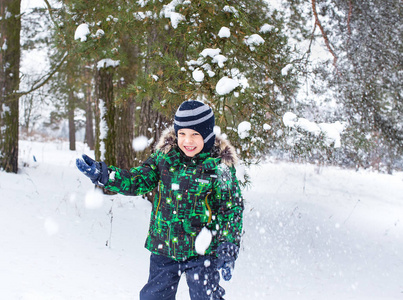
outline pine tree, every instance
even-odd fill
[[[113,10],[111,3],[102,3],[95,2],[90,4],[82,1],[65,1],[63,6],[56,12],[55,41],[60,53],[67,53],[68,57],[64,73],[69,78],[74,74],[74,82],[64,81],[65,87],[68,91],[76,90],[76,92],[81,91],[87,96],[87,103],[92,96],[92,91],[87,87],[92,86],[95,96],[95,119],[96,123],[95,150],[96,158],[104,160],[111,164],[116,162],[115,148],[116,142],[115,126],[112,120],[115,118],[114,111],[114,105],[113,84],[115,69],[107,65],[103,65],[103,59],[113,52],[113,34],[109,33],[109,38],[102,38],[103,34],[100,26],[96,26],[99,30],[91,36],[85,36],[85,41],[75,39],[75,31],[80,24],[94,23],[97,20],[108,20],[102,26],[109,28],[113,21],[107,14]],[[69,97],[74,100],[69,109],[71,117],[78,104],[75,98]],[[91,133],[86,133],[87,137],[91,137],[92,129],[91,121],[87,119],[87,128]],[[93,80],[90,80],[88,76],[88,64],[93,68]],[[93,114],[88,109],[91,108],[91,103],[87,104],[87,118],[92,118]],[[72,19],[76,22],[67,22]],[[93,12],[89,17],[89,12]],[[71,92],[65,92],[71,95]],[[80,72],[83,76],[79,76]]]
[[[281,122],[281,112],[288,104],[290,96],[295,92],[296,82],[293,72],[282,73],[283,69],[290,64],[290,50],[287,45],[287,38],[282,33],[284,24],[280,15],[275,11],[271,11],[263,1],[199,1],[173,2],[169,5],[149,2],[142,9],[140,16],[163,16],[154,18],[143,18],[143,24],[148,25],[147,35],[152,38],[153,44],[147,43],[149,49],[147,73],[139,78],[139,82],[132,85],[132,91],[140,97],[152,99],[154,107],[171,119],[180,103],[185,100],[198,99],[208,102],[216,113],[217,123],[239,149],[242,157],[249,160],[264,154],[269,146],[274,146],[275,133],[267,129],[269,124],[275,129]],[[239,137],[238,126],[243,120],[252,124],[248,137]],[[224,91],[219,87],[225,82],[233,83],[234,87],[231,91]]]
[[[133,160],[140,162],[147,156],[165,128],[172,123],[173,116],[179,104],[185,100],[198,99],[209,103],[216,113],[217,125],[228,135],[239,150],[241,156],[249,162],[266,153],[269,148],[276,146],[277,130],[281,125],[281,116],[286,111],[297,86],[297,82],[287,38],[283,33],[285,26],[282,16],[267,6],[266,2],[258,0],[250,1],[148,1],[137,3],[99,1],[90,4],[84,1],[67,0],[60,13],[66,21],[57,35],[62,36],[70,35],[81,24],[87,24],[89,32],[84,41],[61,42],[70,54],[96,66],[103,59],[111,59],[118,64],[109,78],[108,85],[113,91],[113,102],[108,108],[115,111],[107,128],[113,132],[115,149],[109,152],[118,155],[120,163]],[[151,146],[145,151],[134,156],[131,147],[133,137],[143,135],[149,139]],[[238,130],[241,123],[251,124],[246,134]],[[229,81],[234,86],[227,91]],[[107,163],[116,161],[111,157]],[[97,159],[102,156],[97,151]],[[74,22],[67,23],[68,18]]]

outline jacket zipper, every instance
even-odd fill
[[[161,191],[160,182],[158,188],[159,191],[158,202],[155,214],[155,218],[157,218],[157,214],[160,206],[161,200]]]
[[[208,201],[208,196],[212,193],[210,192],[212,191],[208,192],[206,197],[205,198],[205,203],[207,208],[209,212],[209,213],[208,223],[206,224],[210,224],[211,223],[212,215],[212,211],[209,205],[207,199]]]

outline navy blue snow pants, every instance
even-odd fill
[[[216,259],[210,256],[202,256],[183,261],[176,261],[164,256],[151,254],[150,263],[150,272],[148,282],[143,288],[140,293],[140,300],[174,300],[181,274],[185,272],[191,300],[200,300],[223,299],[225,292],[223,288],[219,285],[220,276],[216,264]]]

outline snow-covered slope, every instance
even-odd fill
[[[232,281],[222,283],[227,292],[226,299],[390,299],[403,299],[403,174],[399,173],[392,176],[368,172],[357,172],[328,167],[319,169],[314,166],[269,162],[250,170],[253,186],[244,192],[246,207],[244,218],[245,233],[241,250]],[[96,194],[92,184],[75,168],[75,158],[84,153],[93,154],[81,144],[77,152],[69,151],[66,142],[36,142],[20,141],[21,172],[17,175],[0,172],[0,273],[1,299],[43,300],[48,299],[138,299],[139,291],[147,280],[149,252],[142,247],[147,233],[150,204],[139,197],[107,196]],[[180,284],[177,299],[189,299],[184,278]]]

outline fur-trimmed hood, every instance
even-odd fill
[[[229,166],[229,167],[237,165],[238,159],[235,149],[230,143],[229,141],[222,136],[216,136],[214,145],[211,151],[211,156],[214,157],[221,158],[221,162]],[[166,154],[167,153],[177,146],[177,139],[175,131],[173,126],[166,129],[163,133],[155,147],[155,151],[160,151]]]

